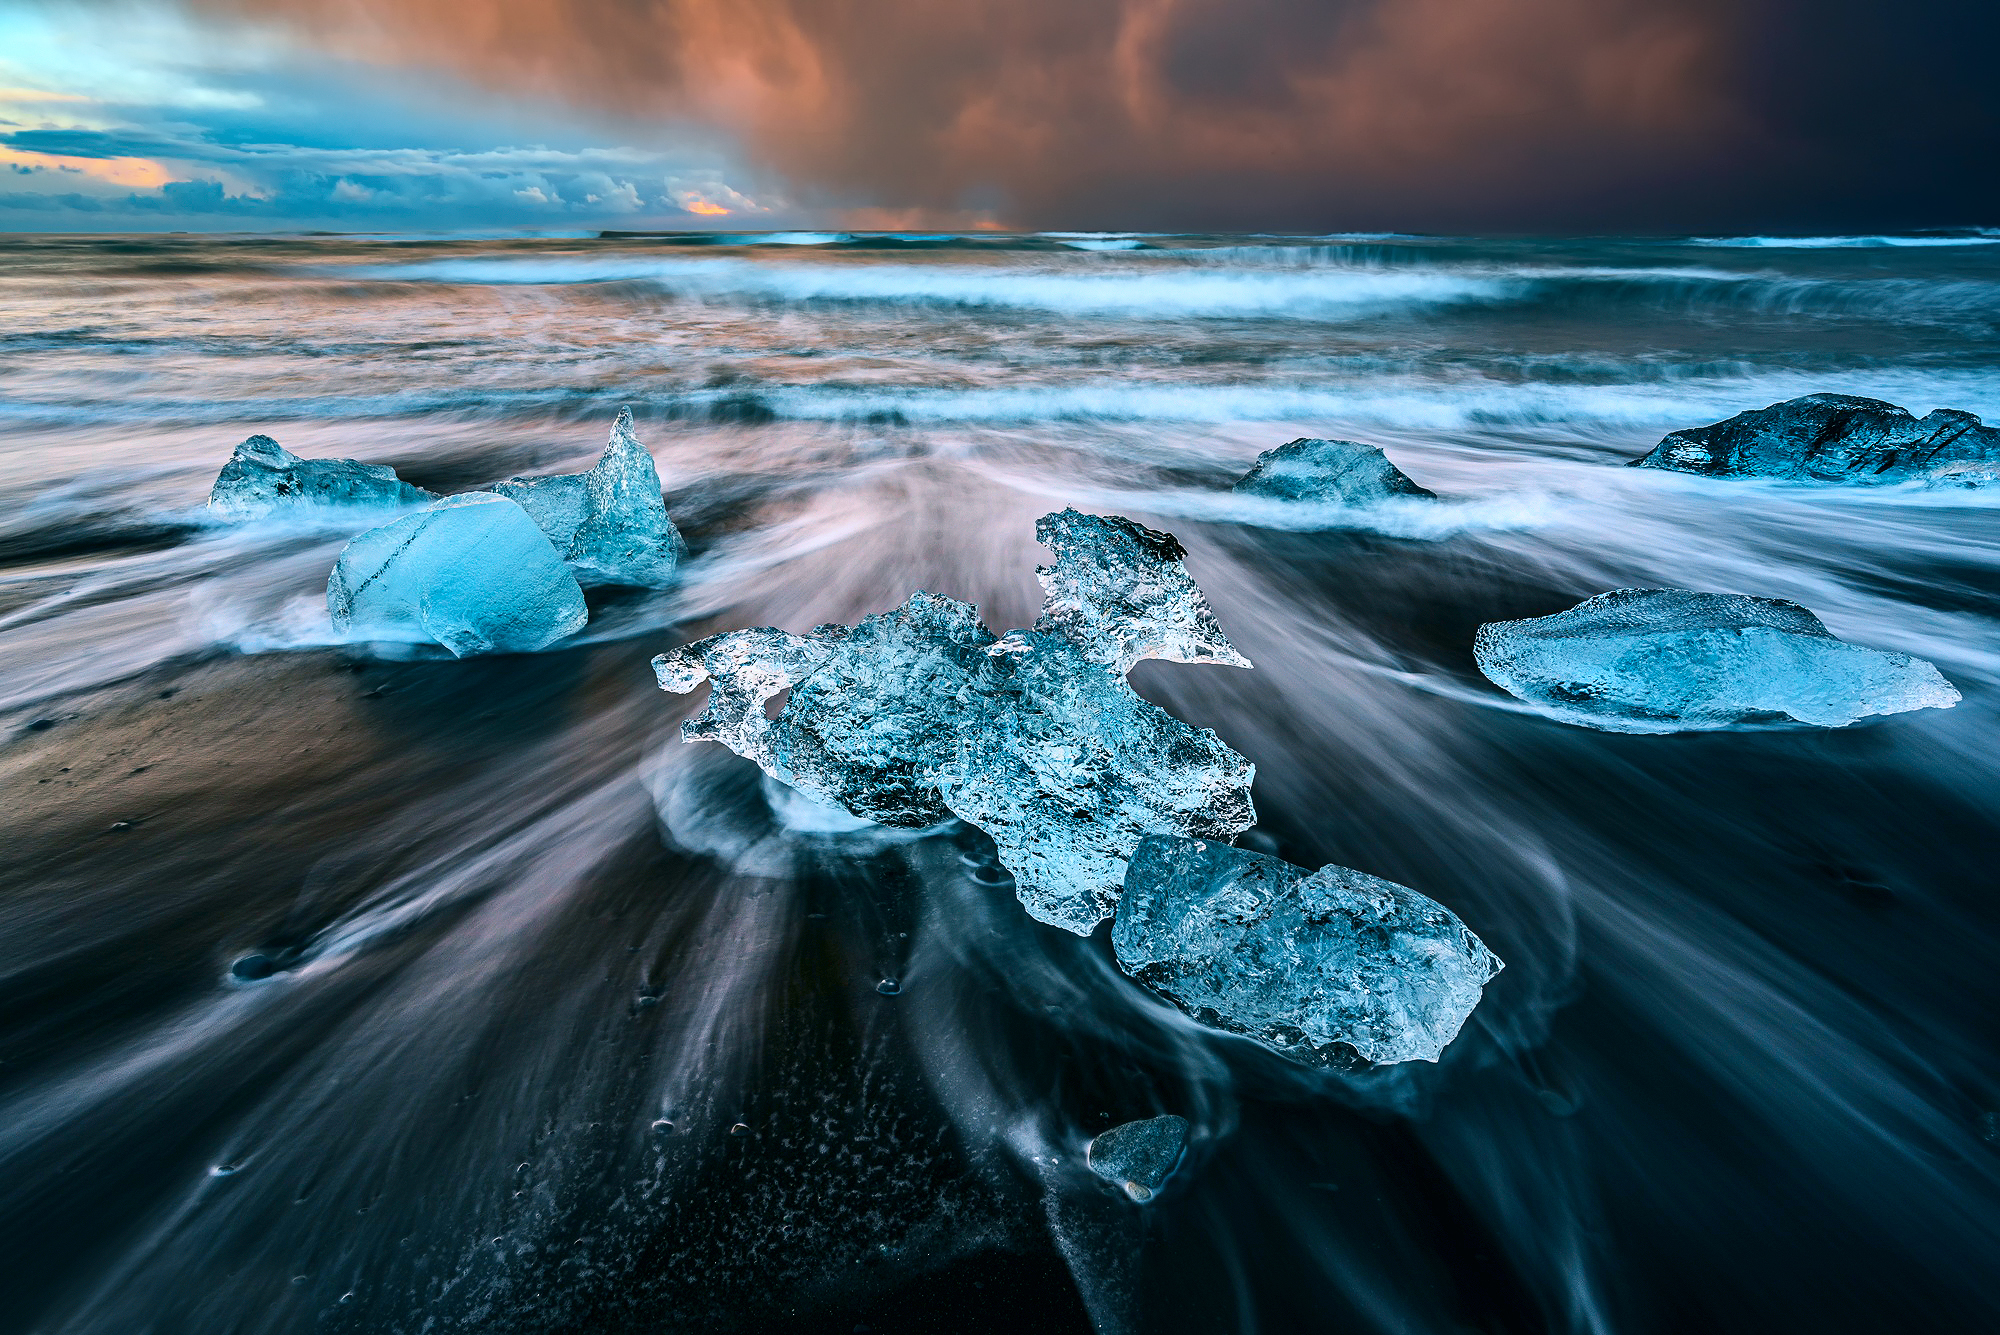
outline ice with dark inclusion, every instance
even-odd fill
[[[1096,1136],[1086,1149],[1086,1164],[1093,1173],[1121,1187],[1134,1201],[1143,1202],[1151,1199],[1179,1165],[1188,1145],[1190,1125],[1184,1118],[1171,1114],[1118,1125]]]
[[[619,412],[603,455],[591,469],[579,474],[513,478],[495,485],[494,491],[520,504],[550,539],[581,583],[666,588],[686,550],[683,539],[668,515],[662,484],[653,460],[634,434],[630,409]]]
[[[440,643],[455,655],[536,651],[584,628],[588,615],[581,588],[540,528],[513,501],[489,492],[450,496],[423,510],[357,536],[342,551],[328,580],[327,603],[335,629],[380,642]]]
[[[326,510],[395,510],[436,501],[436,494],[402,481],[390,466],[368,464],[349,459],[306,459],[292,454],[267,435],[248,436],[236,449],[215,480],[207,505],[216,516],[232,520],[258,519],[281,513]]]
[[[1553,616],[1484,624],[1475,637],[1475,657],[1482,673],[1511,694],[1544,707],[1566,722],[1611,732],[1652,733],[1718,729],[1745,723],[1796,723],[1839,728],[1864,717],[1955,705],[1961,695],[1930,662],[1907,655],[1850,644],[1833,637],[1812,612],[1792,601],[1671,589],[1623,589],[1599,595]]]
[[[1203,1024],[1247,1037],[1283,1055],[1313,1065],[1437,1060],[1481,998],[1483,986],[1504,966],[1450,910],[1407,887],[1335,865],[1311,871],[1270,856],[1211,840],[1150,836],[1133,855],[1111,938],[1120,968]]]
[[[1396,498],[1436,498],[1434,493],[1414,482],[1391,462],[1378,446],[1340,439],[1301,438],[1265,452],[1232,490],[1239,494],[1289,501],[1365,505]]]
[[[1184,566],[1178,542],[1127,520],[1064,512],[1040,521],[1037,535],[1057,552],[1056,563],[1037,572],[1049,594],[1035,628],[995,638],[968,603],[924,592],[853,627],[824,625],[804,636],[764,627],[716,635],[653,660],[661,688],[680,693],[712,680],[709,706],[682,726],[685,740],[718,740],[808,796],[884,825],[917,829],[957,815],[989,833],[1031,916],[1085,935],[1117,905],[1129,853],[1147,833],[1175,833],[1225,839],[1255,823],[1249,792],[1254,767],[1208,730],[1192,728],[1134,694],[1123,674],[1142,657],[1249,665],[1228,643]],[[765,703],[788,689],[784,707],[769,718]]]
[[[2000,481],[2000,428],[1988,426],[1970,412],[1939,408],[1919,419],[1899,406],[1869,398],[1837,394],[1813,394],[1745,412],[1715,424],[1673,432],[1630,466],[1736,478],[1772,478],[1806,482],[1876,485],[1917,482],[1933,485],[1983,486]]]

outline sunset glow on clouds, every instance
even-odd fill
[[[0,0],[0,227],[322,226],[358,230],[842,225],[896,217],[915,227],[1227,228],[1409,230],[1829,227],[1994,223],[2000,193],[1986,164],[2000,147],[2000,93],[1979,59],[1982,17],[1947,0],[1215,0],[237,0]]]
[[[331,60],[249,28],[219,40],[215,31],[163,7],[26,6],[0,0],[0,227],[18,230],[324,227],[357,230],[698,226],[722,216],[749,223],[783,214],[782,194],[737,189],[745,179],[711,135],[698,130],[634,135],[629,125],[610,130],[557,104],[496,99],[443,77],[415,82],[362,63]]]

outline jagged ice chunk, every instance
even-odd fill
[[[973,689],[984,707],[964,711],[955,734],[955,754],[936,776],[948,808],[992,837],[1002,863],[1017,879],[1017,893],[1034,918],[1085,935],[1114,911],[1122,892],[1126,861],[1143,837],[1157,832],[1227,839],[1256,822],[1249,792],[1255,768],[1209,730],[1192,728],[1136,694],[1123,677],[1092,663],[1084,650],[1063,636],[1015,630],[992,646]]]
[[[256,434],[241,442],[217,476],[208,501],[209,510],[219,517],[234,520],[262,518],[276,513],[316,508],[382,510],[406,508],[436,500],[436,494],[402,481],[390,467],[343,459],[304,459],[292,454],[267,435]]]
[[[1133,855],[1111,939],[1121,968],[1201,1023],[1245,1036],[1281,1054],[1315,1066],[1346,1061],[1345,1047],[1374,1064],[1436,1059],[1479,1002],[1484,984],[1504,966],[1451,911],[1411,889],[1335,865],[1311,872],[1270,856],[1208,840],[1150,836]]]
[[[1977,415],[1940,408],[1920,419],[1898,406],[1874,399],[1838,394],[1812,394],[1744,413],[1715,424],[1673,432],[1631,465],[1721,477],[1754,477],[1876,485],[1916,481],[1973,486],[2000,481],[2000,428],[1986,426]]]
[[[345,546],[328,581],[327,602],[334,626],[375,640],[442,644],[455,655],[535,651],[582,629],[588,616],[581,589],[549,541],[519,505],[496,494],[475,492],[449,497],[420,512],[359,535]]]
[[[1226,838],[1255,822],[1248,792],[1254,768],[1207,730],[1195,730],[1134,694],[1122,673],[1136,658],[1171,654],[1240,663],[1184,570],[1172,539],[1121,519],[1094,530],[1087,517],[1068,512],[1044,520],[1037,533],[1062,535],[1055,568],[1043,574],[1052,594],[1037,628],[996,640],[969,604],[924,592],[853,627],[821,626],[805,637],[767,628],[723,633],[653,660],[663,690],[685,691],[710,678],[715,684],[706,710],[682,726],[685,740],[718,740],[803,794],[883,825],[918,829],[957,815],[987,830],[1016,881],[1017,894],[1033,917],[1085,935],[1115,907],[1130,851],[1146,833],[1190,833]],[[1135,598],[1120,600],[1108,594],[1121,567],[1150,584]],[[1109,536],[1102,549],[1074,539],[1095,530]],[[789,688],[784,707],[769,718],[765,703]],[[1163,608],[1161,625],[1145,620],[1147,606]]]
[[[1188,1144],[1190,1125],[1184,1118],[1171,1114],[1117,1125],[1094,1138],[1086,1149],[1086,1165],[1093,1173],[1123,1188],[1134,1201],[1149,1201],[1179,1165]]]
[[[1057,553],[1055,565],[1036,568],[1046,599],[1033,629],[1067,637],[1090,657],[1122,674],[1143,658],[1156,658],[1186,663],[1219,662],[1247,668],[1253,666],[1229,643],[1183,563],[1187,552],[1175,538],[1121,517],[1098,517],[1068,509],[1037,520],[1036,540]]]
[[[595,466],[581,474],[513,478],[495,485],[494,491],[520,504],[548,537],[582,583],[664,587],[670,584],[686,547],[679,532],[669,519],[660,478],[653,460],[634,434],[630,409],[621,410],[611,430],[609,444]]]
[[[1389,461],[1379,447],[1349,440],[1301,438],[1263,453],[1246,475],[1231,488],[1235,493],[1284,500],[1363,505],[1399,497],[1434,498],[1436,494],[1414,482]]]
[[[1849,644],[1834,638],[1812,612],[1789,601],[1671,589],[1624,589],[1602,594],[1553,616],[1484,624],[1476,634],[1475,656],[1482,673],[1516,697],[1545,706],[1566,721],[1607,731],[1655,733],[1722,728],[1745,722],[1792,722],[1837,728],[1867,716],[1954,705],[1961,695],[1929,662],[1906,655]]]

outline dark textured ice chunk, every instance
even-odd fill
[[[1475,638],[1475,659],[1486,676],[1516,697],[1541,705],[1567,722],[1608,731],[1652,733],[1716,729],[1747,722],[1792,722],[1830,727],[1845,726],[1863,717],[1954,705],[1960,694],[1927,660],[1840,642],[1809,610],[1789,601],[1668,589],[1625,589],[1606,593],[1551,616],[1485,624]]]
[[[715,686],[706,710],[682,726],[685,740],[718,740],[807,796],[884,825],[918,829],[958,815],[992,836],[1024,906],[1038,919],[1085,935],[1115,907],[1131,849],[1147,833],[1199,834],[1224,839],[1255,822],[1248,791],[1255,769],[1208,730],[1194,729],[1137,696],[1122,675],[1135,657],[1201,653],[1211,661],[1239,662],[1178,562],[1178,543],[1123,521],[1110,525],[1105,549],[1088,548],[1071,539],[1092,529],[1074,512],[1046,519],[1038,532],[1062,534],[1041,627],[996,640],[969,604],[924,592],[853,627],[821,626],[805,637],[767,628],[723,633],[660,656],[653,663],[663,690],[688,691],[707,677]],[[1119,567],[1134,571],[1155,593],[1120,603],[1103,582]],[[1148,605],[1165,608],[1159,629],[1143,619]],[[788,689],[788,698],[772,718],[766,703]]]
[[[651,456],[636,439],[629,409],[619,412],[603,455],[590,470],[579,474],[513,478],[495,485],[495,491],[519,503],[548,536],[581,583],[661,587],[671,584],[686,544],[669,518],[660,478]]]
[[[1977,415],[1941,408],[1920,419],[1900,407],[1879,400],[1838,394],[1813,394],[1747,412],[1715,424],[1674,432],[1630,466],[1726,477],[1751,477],[1874,485],[1921,481],[1933,484],[1977,486],[2000,480],[2000,428],[1986,426]]]
[[[207,506],[218,517],[233,520],[259,519],[278,513],[316,509],[394,510],[436,501],[436,494],[402,481],[390,467],[343,459],[303,459],[288,452],[270,436],[252,435],[238,446],[214,482]]]
[[[1435,498],[1435,494],[1406,477],[1377,446],[1347,440],[1302,438],[1265,452],[1233,489],[1236,493],[1285,500],[1364,505],[1398,497]]]
[[[1207,840],[1150,836],[1133,855],[1111,939],[1120,968],[1203,1024],[1250,1038],[1286,1056],[1314,1065],[1349,1061],[1346,1048],[1372,1064],[1436,1059],[1480,1000],[1483,986],[1503,965],[1465,925],[1443,906],[1406,887],[1334,865],[1311,872],[1273,857]]]
[[[538,650],[584,628],[588,616],[582,591],[543,533],[517,504],[496,494],[475,492],[448,497],[427,509],[358,535],[342,551],[328,580],[327,603],[334,627],[375,640],[442,644],[457,656]]]
[[[1133,1200],[1143,1202],[1151,1199],[1179,1165],[1188,1145],[1190,1125],[1185,1119],[1171,1114],[1127,1123],[1106,1130],[1091,1141],[1086,1152],[1086,1165],[1097,1175],[1123,1188]]]

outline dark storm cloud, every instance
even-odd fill
[[[344,54],[385,65],[441,68],[490,88],[553,95],[603,115],[714,126],[738,134],[752,157],[823,203],[940,213],[991,200],[1008,220],[1031,225],[1134,227],[1773,227],[1991,221],[2000,193],[1990,174],[2000,93],[1977,53],[1990,47],[1990,4],[1940,0],[1348,0],[488,0],[199,0],[205,12],[279,21]]]

